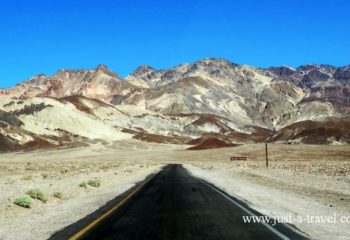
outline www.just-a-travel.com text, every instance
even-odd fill
[[[337,216],[335,212],[333,215],[320,215],[292,216],[293,215],[284,216],[242,216],[243,222],[246,223],[265,223],[270,224],[274,226],[279,223],[291,224],[300,223],[311,223],[309,224],[315,223],[322,224],[331,223],[335,224],[337,223],[346,224],[350,224],[350,216]]]

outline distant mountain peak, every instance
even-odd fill
[[[107,67],[107,65],[103,64],[99,64],[95,69],[95,70],[97,73],[101,72],[110,76],[117,79],[120,79],[119,75],[114,72]]]
[[[97,71],[102,70],[108,70],[108,67],[104,64],[99,64],[96,68],[95,70]]]
[[[228,60],[223,58],[213,57],[205,57],[207,58],[203,58],[195,62],[195,64],[198,63],[217,63],[224,64],[235,65],[239,65]]]
[[[135,70],[130,74],[133,76],[138,77],[151,72],[157,71],[156,69],[148,65],[143,64],[145,65],[141,65]]]

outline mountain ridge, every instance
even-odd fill
[[[261,141],[265,139],[284,141],[303,142],[303,138],[307,139],[307,143],[312,143],[316,133],[322,132],[323,137],[314,143],[348,142],[348,136],[339,136],[339,131],[325,131],[331,135],[323,134],[323,130],[299,134],[300,138],[296,139],[294,135],[285,134],[289,137],[281,137],[278,132],[299,131],[294,127],[305,126],[301,122],[308,121],[306,126],[314,125],[324,129],[328,124],[344,127],[344,119],[348,118],[350,113],[350,66],[338,67],[324,64],[318,65],[305,65],[295,68],[286,66],[263,68],[259,68],[233,63],[221,58],[207,58],[191,63],[180,64],[171,68],[158,70],[148,65],[141,65],[124,79],[101,63],[94,69],[87,69],[72,70],[62,69],[50,76],[39,74],[25,81],[13,88],[0,89],[0,110],[8,112],[9,108],[16,106],[16,110],[32,117],[20,116],[19,120],[23,122],[23,126],[14,126],[19,129],[23,128],[30,132],[33,118],[47,118],[39,112],[52,112],[54,108],[60,109],[70,116],[92,119],[79,122],[102,120],[101,127],[107,132],[90,134],[85,131],[94,131],[91,127],[77,133],[70,128],[63,130],[74,135],[90,138],[105,138],[116,139],[107,133],[109,128],[128,129],[129,134],[119,134],[124,137],[129,136],[131,132],[148,140],[147,134],[152,134],[152,140],[157,136],[173,137],[198,138],[210,134],[228,141]],[[40,111],[30,112],[23,106],[16,104],[21,101],[26,102],[26,108],[41,109],[34,104],[52,105],[53,109],[48,108]],[[58,131],[38,130],[36,126],[34,133],[40,136],[45,132],[55,135]],[[62,124],[51,118],[52,125],[58,124],[62,130]],[[119,115],[123,108],[128,116]],[[310,134],[314,137],[306,138],[306,133]],[[277,137],[273,137],[269,131],[273,132]],[[152,126],[149,121],[153,122],[156,126]],[[260,131],[259,128],[268,130]],[[103,102],[98,103],[96,99]],[[105,111],[110,111],[107,115]]]

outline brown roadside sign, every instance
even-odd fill
[[[241,161],[239,160],[243,161],[247,161],[247,157],[239,156],[235,157],[230,157],[230,160],[233,161]]]

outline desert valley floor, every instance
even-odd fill
[[[171,163],[181,164],[194,175],[211,182],[231,195],[243,200],[262,213],[272,216],[325,216],[334,214],[338,217],[350,215],[350,146],[269,144],[270,168],[265,167],[265,153],[264,144],[246,144],[236,147],[196,151],[186,150],[189,145],[158,144],[142,142],[137,140],[123,140],[110,143],[97,142],[85,147],[52,149],[23,152],[5,153],[0,155],[0,239],[37,239],[45,239],[66,226],[76,222],[133,186],[149,175],[157,172],[165,165]],[[338,223],[293,223],[298,229],[315,239],[349,239],[349,224]],[[13,204],[14,199],[32,188],[39,188],[48,194],[48,202],[33,201],[33,206],[29,209],[22,208]],[[80,187],[79,183],[96,178],[102,182],[100,188]],[[247,165],[242,162],[230,162],[230,156],[248,156]],[[59,198],[52,196],[56,192],[61,193]]]

